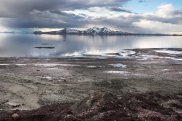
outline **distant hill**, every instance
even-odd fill
[[[98,28],[100,27],[93,27],[85,30],[81,30],[75,29],[66,28],[56,31],[51,31],[45,32],[39,31],[35,31],[34,34],[44,34],[59,35],[68,35],[66,34],[73,35],[102,35],[100,36],[109,35],[107,36],[112,35],[138,35],[139,37],[139,35],[143,36],[141,35],[146,36],[182,36],[182,35],[178,34],[165,34],[157,33],[155,34],[151,33],[153,34],[149,33],[132,33],[120,31],[114,30],[112,30],[106,27]]]

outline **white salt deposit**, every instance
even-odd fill
[[[117,64],[108,64],[111,66],[118,68],[126,68],[127,66],[123,64],[119,63]]]
[[[91,66],[86,66],[89,68],[96,68],[98,66],[89,65]]]
[[[62,66],[67,67],[71,67],[78,66],[80,65],[68,64],[63,64],[49,63],[45,63],[43,64],[41,63],[37,64],[33,64],[36,66],[38,66],[51,67]]]
[[[146,55],[141,55],[137,57],[138,59],[136,60],[148,60],[159,59],[164,58],[159,56],[153,55],[148,55],[144,54]]]
[[[43,79],[52,80],[53,78],[49,76],[45,76],[47,77],[42,77]]]
[[[109,57],[113,57],[120,58],[122,57],[123,58],[127,58],[131,55],[135,54],[137,52],[130,50],[120,50],[122,51],[118,50],[85,50],[87,51],[82,52],[84,51],[79,51],[71,53],[67,53],[62,55],[64,57],[81,57],[96,56],[97,58],[100,57],[107,57],[105,58]],[[117,53],[119,54],[116,54]]]
[[[17,66],[26,66],[28,64],[14,64]]]
[[[9,64],[0,64],[0,66],[7,66],[11,64]]]
[[[182,53],[182,51],[170,50],[162,49],[164,50],[154,50],[155,52],[162,53],[170,54],[181,55]]]
[[[75,52],[71,53],[66,53],[61,56],[65,57],[83,57],[82,52]]]
[[[106,73],[113,74],[129,74],[129,72],[125,71],[105,71]]]
[[[119,54],[124,57],[128,57],[130,55],[136,54],[136,52],[135,51],[127,50],[122,50]]]
[[[182,61],[182,58],[178,58],[170,57],[166,57],[164,58],[169,59],[177,61]]]

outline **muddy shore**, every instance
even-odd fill
[[[122,114],[129,118],[125,120],[152,120],[153,116],[151,119],[140,118],[149,114],[157,116],[162,120],[165,116],[169,116],[168,118],[172,120],[181,120],[182,108],[182,49],[135,49],[133,50],[126,50],[120,53],[109,53],[105,55],[85,55],[85,57],[48,58],[0,58],[0,109],[2,110],[0,114],[0,120],[4,120],[8,121],[12,120],[12,114],[17,113],[23,117],[31,116],[35,116],[35,121],[60,120],[67,115],[78,120],[86,120],[85,118],[77,116],[84,112],[93,111],[92,108],[94,107],[97,113],[95,113],[86,119],[95,120],[100,118],[93,119],[94,116],[110,111],[114,113],[111,111],[122,110],[118,111],[118,115],[123,115]],[[93,94],[93,97],[99,97],[93,92],[103,92],[98,94],[102,97],[106,97],[103,95],[113,95],[114,99],[99,98],[96,102],[102,102],[101,105],[106,106],[103,100],[110,104],[112,100],[116,99],[115,105],[121,105],[122,109],[117,109],[111,106],[102,111],[98,106],[93,106],[93,105],[86,109],[79,105],[80,111],[74,110],[78,108],[71,108],[81,102],[85,105],[84,100],[92,100],[88,94]],[[55,117],[55,115],[59,117],[58,119],[50,119],[51,116]],[[51,114],[48,110],[54,109],[55,109]],[[21,118],[22,121],[29,120],[26,118]],[[122,120],[116,116],[116,120]],[[59,113],[60,109],[64,112]],[[50,114],[50,117],[44,117]],[[125,104],[126,109],[123,108]],[[134,109],[131,107],[137,107]],[[141,114],[147,114],[144,116]]]

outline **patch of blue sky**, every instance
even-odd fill
[[[167,4],[171,4],[173,5],[175,9],[182,9],[182,0],[130,0],[130,1],[124,4],[124,7],[136,13],[143,13],[152,12],[156,10],[158,6],[159,7],[161,5]]]

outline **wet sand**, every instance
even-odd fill
[[[100,91],[109,92],[115,95],[136,94],[143,94],[151,92],[166,96],[176,95],[182,93],[182,49],[136,49],[121,53],[114,53],[101,56],[95,55],[88,55],[83,57],[48,58],[0,58],[0,110],[13,110],[17,109],[24,110],[36,109],[42,106],[58,103],[67,103],[78,102],[88,96],[89,94],[99,90]],[[181,114],[182,112],[182,103],[174,98],[171,100],[166,100],[160,101],[160,105],[164,105]],[[178,108],[171,106],[172,102],[179,106]]]

